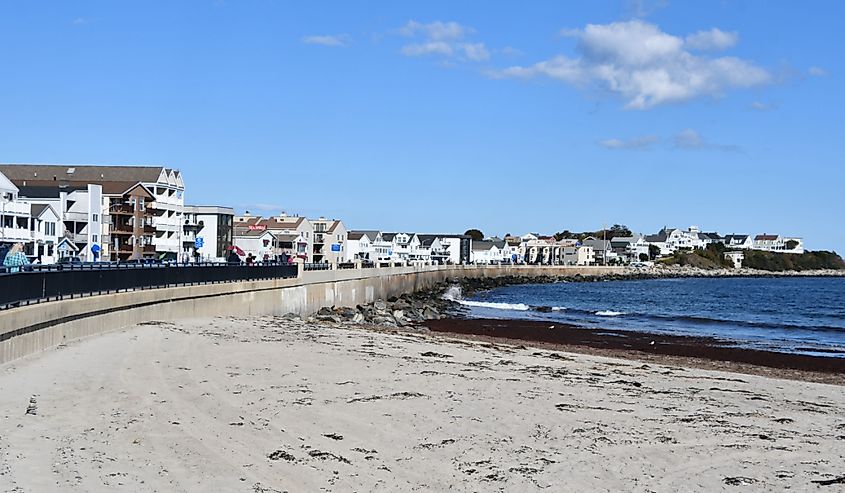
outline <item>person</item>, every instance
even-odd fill
[[[23,252],[23,245],[19,243],[14,244],[6,255],[3,264],[4,266],[9,268],[9,272],[15,273],[16,272],[20,272],[22,268],[30,265],[30,262]]]
[[[236,265],[241,263],[241,259],[240,258],[234,250],[230,250],[227,257],[227,262],[230,264],[234,264]]]
[[[246,262],[246,263],[248,266],[252,266],[254,262],[255,258],[251,252],[247,255]]]
[[[280,258],[280,263],[283,265],[287,265],[288,263],[288,256],[286,252],[282,252]]]

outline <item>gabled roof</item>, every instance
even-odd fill
[[[7,193],[18,193],[19,191],[18,187],[7,177],[0,170],[0,191]]]
[[[380,232],[377,230],[357,230],[348,232],[347,239],[352,240],[360,240],[363,236],[367,236],[368,240],[375,241],[378,236]]]
[[[101,183],[110,181],[121,182],[158,182],[161,174],[167,169],[161,166],[112,166],[78,165],[21,164],[0,164],[0,172],[4,173],[13,182],[36,180],[40,181]]]
[[[273,236],[272,232],[268,230],[259,230],[239,229],[235,229],[234,234],[235,236],[246,237],[260,237],[266,235],[264,234],[269,234]]]
[[[779,235],[773,235],[761,234],[756,236],[755,236],[754,240],[757,241],[771,241],[779,239]]]
[[[46,204],[31,204],[31,216],[34,218],[40,218],[42,214],[44,214],[47,210],[51,211],[56,218],[60,218],[61,217],[50,205]]]
[[[750,235],[726,235],[723,240],[727,243],[745,243]]]
[[[667,241],[667,235],[665,230],[661,230],[658,234],[648,235],[645,236],[645,241],[652,243],[663,242]]]
[[[473,241],[472,246],[472,250],[477,251],[486,251],[490,250],[494,247],[500,248],[504,245],[502,241],[502,245],[497,245],[497,242],[491,241]]]

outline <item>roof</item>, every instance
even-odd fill
[[[60,217],[50,205],[46,204],[31,204],[31,217],[37,218],[41,216],[45,211],[49,209],[58,218]]]
[[[103,166],[91,165],[12,164],[0,164],[0,171],[14,182],[26,180],[78,182],[92,183],[115,182],[157,182],[162,172],[170,170],[161,166],[119,166],[107,165]],[[171,171],[179,173],[176,169]]]
[[[644,237],[646,242],[654,243],[657,242],[665,242],[667,239],[667,234],[665,230],[661,230],[658,234],[651,235],[647,235]]]
[[[763,234],[755,236],[754,240],[757,241],[768,241],[777,240],[779,237],[779,235],[772,235]]]
[[[590,239],[586,239],[581,242],[583,245],[590,246],[595,250],[607,250],[611,249],[611,241],[609,240]]]
[[[0,171],[0,191],[6,192],[17,193],[19,190],[17,186],[7,177]]]
[[[234,232],[234,236],[247,237],[260,237],[268,233],[272,235],[272,232],[265,230],[260,230],[238,229],[236,228]]]
[[[382,239],[385,241],[392,241],[393,239],[398,233],[382,233]]]
[[[492,249],[495,245],[495,247],[500,248],[504,245],[501,241],[502,245],[497,245],[497,242],[491,241],[473,241],[472,246],[472,250],[476,251],[486,251]]]
[[[723,240],[727,243],[732,243],[736,242],[743,243],[746,241],[749,236],[750,235],[726,235]]]
[[[356,231],[350,231],[347,235],[347,239],[352,240],[360,240],[363,236],[367,236],[370,241],[375,241],[375,240],[379,234],[379,230],[358,230]]]

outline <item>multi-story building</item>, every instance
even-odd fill
[[[0,243],[6,248],[16,243],[23,243],[25,246],[32,241],[30,226],[31,208],[30,204],[19,199],[19,188],[0,172]]]
[[[804,253],[803,239],[799,237],[786,237],[779,235],[762,234],[754,236],[752,249],[780,253]]]
[[[150,245],[142,245],[141,255],[166,259],[177,259],[182,249],[182,211],[184,204],[184,182],[181,174],[178,170],[157,166],[127,166],[0,164],[0,171],[21,189],[42,190],[33,197],[48,198],[43,190],[56,189],[60,191],[50,193],[57,196],[62,190],[69,194],[89,189],[87,225],[83,227],[89,258],[95,256],[91,249],[96,244],[102,258],[122,258],[121,254],[111,252],[114,246],[111,208],[120,206],[131,197],[125,195],[140,183],[152,197],[144,210],[149,217],[148,232],[137,241],[151,241]],[[70,198],[72,203],[56,213],[71,215],[64,218],[62,222],[83,223],[82,211],[73,209],[77,202]],[[102,189],[102,198],[91,197],[89,185],[99,185]],[[69,229],[71,235],[83,235],[83,230]],[[123,243],[124,253],[128,251]],[[96,205],[100,201],[99,212]],[[74,241],[78,246],[82,241]],[[78,223],[73,228],[81,227]]]
[[[342,221],[334,219],[329,220],[323,217],[310,220],[313,228],[312,255],[313,262],[318,263],[324,262],[334,264],[341,262],[345,258],[345,254],[347,238],[347,231]]]
[[[308,263],[313,261],[313,249],[312,244],[314,237],[314,230],[310,221],[303,217],[297,216],[289,216],[283,213],[278,216],[269,218],[264,218],[250,215],[236,216],[234,220],[235,240],[236,245],[240,230],[256,230],[272,232],[275,238],[273,253],[277,258],[284,254],[288,257],[299,258]]]
[[[184,220],[182,237],[184,261],[224,261],[228,250],[233,245],[234,227],[234,210],[228,207],[212,206],[184,206],[183,219]]]

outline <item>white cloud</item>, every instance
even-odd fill
[[[490,54],[483,43],[465,43],[461,45],[461,46],[467,59],[474,61],[482,61],[490,59]]]
[[[814,66],[809,68],[808,73],[809,75],[817,77],[823,77],[828,75],[828,71],[820,67]]]
[[[406,45],[402,47],[401,52],[406,55],[411,56],[417,56],[433,54],[438,54],[446,56],[451,56],[453,52],[452,46],[448,43],[440,41],[431,41],[423,43],[418,43]]]
[[[708,31],[700,31],[686,37],[686,46],[692,49],[699,50],[711,50],[720,51],[735,46],[739,40],[739,36],[737,32],[725,32],[715,27]]]
[[[708,142],[695,130],[687,128],[674,136],[674,147],[678,149],[693,150],[716,150],[730,152],[736,152],[741,151],[739,147],[735,145],[716,144]]]
[[[719,96],[729,89],[755,86],[770,82],[772,78],[768,72],[750,62],[734,57],[709,58],[692,54],[686,49],[684,39],[661,31],[657,26],[638,20],[600,25],[587,25],[583,30],[565,30],[562,34],[575,38],[577,57],[558,56],[529,66],[514,66],[489,73],[496,78],[510,77],[529,78],[543,76],[584,87],[593,84],[624,99],[626,109],[646,109],[663,104],[683,102],[702,96]]]
[[[643,150],[649,148],[660,140],[657,136],[650,135],[626,140],[614,139],[616,138],[603,140],[598,142],[599,145],[605,148],[615,150]]]
[[[411,20],[404,26],[397,31],[402,35],[411,38],[417,38],[420,42],[408,43],[400,49],[401,53],[407,56],[418,56],[435,55],[459,61],[469,61],[476,62],[489,60],[491,56],[484,43],[467,42],[465,37],[475,31],[470,28],[454,22],[445,22],[437,21],[425,24]]]
[[[303,37],[301,41],[306,44],[319,45],[333,47],[342,47],[346,45],[348,38],[346,35],[314,35]]]
[[[405,36],[412,37],[421,34],[432,40],[457,40],[461,39],[472,30],[461,25],[455,22],[446,22],[436,21],[428,24],[424,24],[411,20],[398,31]]]

